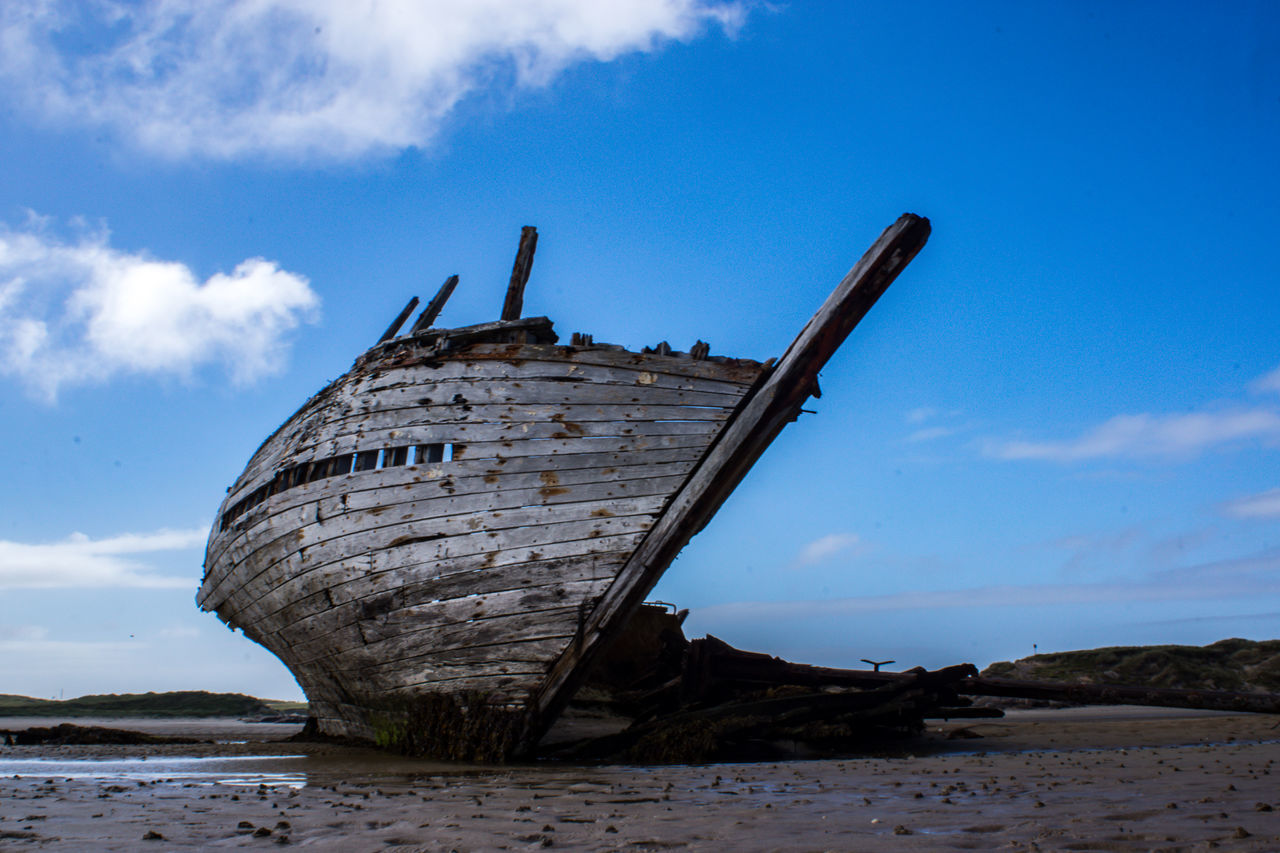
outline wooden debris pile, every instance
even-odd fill
[[[1050,700],[1077,705],[1124,704],[1280,714],[1280,694],[1171,689],[1136,686],[1055,683],[981,677],[973,664],[960,664],[933,671],[917,668],[903,672],[839,669],[792,663],[773,656],[739,650],[712,636],[689,642],[681,629],[684,614],[645,604],[596,668],[569,708],[607,708],[623,722],[613,731],[542,749],[547,757],[653,763],[677,763],[817,757],[877,752],[923,732],[928,719],[997,718],[1004,715],[999,708],[973,706],[973,697],[1013,697]]]
[[[608,759],[642,763],[680,763],[733,760],[758,760],[843,754],[868,750],[921,733],[926,719],[1003,715],[997,709],[975,709],[957,688],[978,671],[969,663],[929,672],[921,668],[902,673],[831,669],[792,663],[772,656],[739,650],[713,636],[688,642],[679,627],[683,616],[646,605],[578,694],[581,699],[607,705],[633,723],[619,732],[578,742],[554,752],[555,757]]]

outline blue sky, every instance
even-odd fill
[[[905,210],[931,218],[933,238],[822,373],[823,398],[781,436],[716,518],[671,567],[654,596],[693,609],[686,629],[806,662],[852,666],[865,657],[932,666],[1102,645],[1280,637],[1280,157],[1280,11],[1273,3],[998,4],[736,3],[707,0],[336,4],[328,11],[288,0],[82,4],[7,3],[0,15],[0,425],[8,462],[0,502],[0,692],[48,695],[194,688],[300,696],[281,664],[192,604],[208,528],[224,491],[264,436],[374,341],[410,295],[428,296],[453,272],[462,282],[440,322],[458,326],[496,318],[521,225],[538,225],[541,238],[524,310],[629,347],[710,340],[713,352],[763,359],[779,353],[875,236]]]

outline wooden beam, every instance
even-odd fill
[[[380,338],[377,343],[381,344],[395,337],[400,328],[407,319],[419,302],[418,296],[414,296],[406,305]]]
[[[411,330],[410,334],[415,334],[429,328],[438,316],[451,295],[459,280],[458,275],[452,275],[447,279],[416,321]]]
[[[573,645],[554,663],[542,688],[533,696],[531,726],[518,749],[528,753],[575,692],[599,654],[618,633],[678,553],[708,521],[783,427],[799,415],[800,408],[815,388],[817,373],[884,291],[926,243],[931,229],[927,219],[906,213],[879,237],[805,326],[771,371],[767,371],[737,409],[717,440],[620,571],[616,580],[591,613]]]
[[[515,320],[520,318],[523,304],[523,295],[530,273],[537,242],[537,232],[534,226],[523,226],[522,231],[510,281],[500,320]]]

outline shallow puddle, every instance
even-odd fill
[[[214,784],[254,786],[258,785],[300,787],[306,784],[307,778],[304,767],[309,758],[304,755],[263,755],[224,757],[162,757],[65,759],[55,758],[0,758],[0,776],[17,779],[86,780],[133,782],[145,782],[153,784]]]

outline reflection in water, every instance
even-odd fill
[[[304,767],[308,759],[306,755],[260,755],[227,757],[161,757],[104,759],[0,758],[0,775],[12,778],[48,778],[183,784],[263,785],[272,786],[303,787],[307,782]]]

